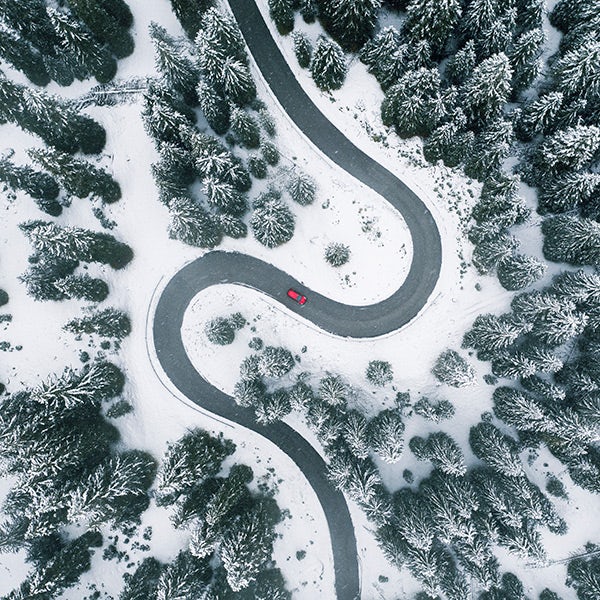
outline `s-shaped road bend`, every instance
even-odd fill
[[[378,193],[400,212],[411,232],[413,247],[413,257],[409,274],[400,288],[388,298],[376,304],[360,307],[341,304],[310,290],[289,275],[268,264],[247,255],[214,251],[186,265],[172,277],[162,291],[155,310],[153,324],[153,342],[160,365],[172,383],[181,393],[204,409],[260,434],[271,441],[293,460],[307,479],[321,503],[330,533],[334,563],[336,596],[338,600],[354,600],[360,597],[360,580],[354,530],[346,501],[327,479],[325,461],[305,439],[283,422],[265,426],[257,423],[251,410],[238,406],[232,398],[214,387],[197,372],[187,355],[181,336],[184,313],[195,295],[207,287],[224,283],[232,283],[251,287],[281,303],[322,329],[340,336],[359,338],[375,337],[396,330],[416,316],[427,301],[437,281],[441,265],[441,241],[435,221],[426,206],[405,184],[349,141],[316,107],[299,85],[278,48],[253,0],[228,0],[251,53],[263,76],[282,107],[309,140],[341,168]],[[304,307],[289,303],[285,293],[291,286],[310,297]]]

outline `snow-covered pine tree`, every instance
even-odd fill
[[[540,182],[540,188],[538,196],[538,212],[543,215],[549,212],[558,213],[567,212],[578,207],[584,209],[589,201],[600,186],[600,174],[585,171],[571,171],[555,177],[544,177]]]
[[[309,68],[312,59],[313,49],[312,44],[306,34],[300,31],[295,31],[293,34],[294,50],[299,66],[303,68]]]
[[[391,463],[397,462],[401,458],[404,446],[404,430],[405,428],[400,411],[393,409],[387,409],[382,411],[371,420],[368,425],[369,437],[368,435],[369,442],[374,451],[386,462]]]
[[[472,385],[475,381],[475,372],[472,366],[457,352],[453,350],[446,350],[439,355],[432,370],[435,377],[441,382],[456,388]]]
[[[347,245],[337,242],[333,242],[328,244],[325,250],[325,260],[331,265],[335,267],[341,266],[347,263],[350,257],[350,250]]]
[[[294,28],[294,13],[291,0],[268,0],[269,13],[271,18],[276,25],[277,29],[281,35],[288,35]]]
[[[438,109],[444,107],[444,103],[440,103],[440,75],[437,69],[420,68],[406,72],[397,83],[388,89],[381,107],[382,119],[385,125],[394,125],[398,133],[403,137],[411,137],[415,135],[426,136],[436,127],[441,116]]]
[[[70,59],[74,61],[73,68],[74,75],[79,79],[84,79],[90,72],[99,83],[106,83],[113,79],[117,71],[117,62],[112,54],[105,45],[98,41],[82,23],[69,14],[59,11],[52,7],[48,6],[47,11],[54,29],[59,39],[60,48]]]
[[[139,600],[151,598],[155,598],[157,589],[158,581],[162,571],[163,565],[156,559],[150,556],[143,559],[142,561],[130,575],[125,584],[119,596],[119,600]]]
[[[269,517],[260,505],[245,513],[229,527],[222,540],[219,554],[227,575],[227,581],[230,587],[234,592],[238,592],[248,587],[255,579],[271,556],[274,536]]]
[[[132,24],[133,18],[131,11],[124,0],[111,0],[101,3],[90,0],[69,0],[69,7],[76,16],[81,19],[98,40],[107,44],[110,49],[117,58],[124,58],[132,54],[134,49],[134,41],[128,30]]]
[[[45,86],[50,82],[50,78],[39,51],[34,48],[25,40],[19,37],[6,28],[0,31],[0,57],[9,63],[17,70],[22,71],[25,75],[34,85]]]
[[[559,113],[563,104],[564,94],[561,92],[549,92],[536,99],[526,102],[516,114],[515,123],[515,131],[518,138],[524,141],[530,141],[538,134],[542,133],[546,134],[552,131],[556,126]]]
[[[314,23],[318,14],[318,0],[299,0],[299,7],[300,13],[306,23]]]
[[[290,372],[295,365],[294,358],[290,351],[282,347],[266,346],[259,359],[259,373],[264,376],[271,378],[278,379]]]
[[[470,177],[484,181],[489,178],[496,177],[502,172],[502,165],[509,154],[511,146],[514,140],[514,135],[511,121],[499,118],[487,123],[485,127],[475,138],[472,151],[465,160],[465,173]]]
[[[287,242],[293,237],[295,226],[295,221],[293,213],[281,200],[272,198],[267,200],[260,206],[254,210],[250,222],[251,228],[256,239],[262,244],[269,248],[273,248]]]
[[[115,202],[121,198],[121,190],[119,184],[104,170],[96,167],[88,162],[51,148],[35,148],[28,151],[30,157],[59,181],[67,193],[82,198],[92,195],[100,198],[103,202],[110,203]]]
[[[109,234],[73,227],[61,227],[55,223],[40,221],[29,221],[18,226],[30,242],[35,250],[50,257],[69,260],[105,263],[116,269],[122,268],[129,263],[133,256],[132,249]]]
[[[266,424],[272,423],[284,419],[291,411],[291,406],[287,390],[283,389],[278,389],[271,393],[266,393],[259,398],[258,402],[254,407],[257,421]]]
[[[481,39],[493,24],[498,21],[502,10],[501,3],[496,0],[471,0],[468,4],[461,20],[461,27],[466,38]]]
[[[155,600],[173,600],[177,598],[201,598],[208,590],[208,584],[212,573],[208,560],[195,557],[188,550],[184,550],[179,553],[174,561],[164,567],[157,582]]]
[[[91,302],[101,302],[107,298],[109,291],[108,285],[102,279],[94,278],[87,274],[77,275],[72,274],[53,282],[54,287],[67,298],[85,300]]]
[[[589,165],[600,148],[600,127],[592,125],[579,125],[564,130],[560,130],[554,134],[545,138],[539,146],[535,156],[535,164],[544,171],[557,172],[565,170],[577,170]]]
[[[187,49],[182,40],[178,40],[168,34],[166,30],[155,22],[151,22],[149,29],[151,39],[154,47],[156,67],[168,87],[181,93],[188,104],[196,105],[198,101],[196,90],[199,80],[199,70],[188,55]]]
[[[194,39],[200,29],[204,12],[214,5],[214,0],[170,0],[172,8],[176,16],[187,35],[190,39]]]
[[[529,286],[539,280],[543,275],[545,271],[545,265],[534,257],[521,254],[514,254],[503,258],[499,261],[497,269],[497,276],[502,286],[509,291],[519,290]]]
[[[518,453],[518,446],[516,441],[512,438],[502,433],[500,430],[490,423],[481,422],[471,428],[469,436],[469,443],[474,454],[489,465],[493,469],[502,474],[511,477],[517,477],[522,475],[523,471],[523,466]]]
[[[236,188],[230,183],[209,176],[204,179],[202,188],[210,206],[234,216],[241,216],[246,212],[247,206],[244,196],[238,192]]]
[[[577,305],[582,304],[586,304],[595,305],[600,303],[600,275],[588,272],[581,269],[576,271],[564,271],[555,277],[552,282],[551,290],[556,295],[564,297]]]
[[[250,114],[240,107],[234,107],[231,112],[231,130],[237,137],[240,143],[247,148],[258,148],[260,145],[260,131],[258,123]]]
[[[508,315],[500,316],[489,314],[478,315],[470,330],[464,335],[462,346],[465,348],[474,348],[477,352],[477,357],[485,361],[499,351],[507,349],[512,346],[519,337],[525,328]]]
[[[470,131],[466,131],[466,118],[462,109],[458,108],[450,115],[450,119],[443,123],[433,130],[424,143],[423,149],[423,153],[426,160],[432,163],[442,160],[447,167],[455,167],[464,162],[467,157],[471,154],[475,138],[474,134]]]
[[[365,374],[366,379],[373,385],[382,387],[393,380],[393,370],[390,363],[386,361],[377,360],[369,361]]]
[[[494,414],[500,419],[509,425],[521,431],[546,432],[554,430],[554,426],[546,408],[531,394],[509,387],[499,387],[494,390],[493,398],[494,402]]]
[[[486,274],[493,270],[501,260],[513,254],[519,247],[520,241],[514,236],[509,234],[506,230],[498,228],[494,222],[491,221],[477,228],[472,228],[469,232],[469,237],[475,245],[473,256],[473,264],[481,274]],[[492,225],[486,230],[485,225]],[[482,235],[478,235],[481,231]]]
[[[317,189],[315,180],[309,175],[302,171],[294,170],[290,175],[286,183],[286,189],[293,201],[301,205],[308,205],[313,203],[315,199]]]
[[[347,70],[344,53],[338,44],[332,40],[320,35],[314,50],[310,67],[312,77],[316,85],[322,90],[327,91],[338,89],[342,86],[346,76]]]
[[[230,320],[223,317],[219,317],[209,320],[205,327],[205,334],[211,343],[219,345],[227,345],[233,343],[235,336],[235,330]]]
[[[323,401],[332,406],[345,407],[347,400],[348,388],[341,378],[341,377],[337,375],[328,374],[320,380],[318,391],[319,396]]]
[[[227,132],[230,126],[230,108],[229,104],[223,96],[207,81],[201,80],[197,87],[197,94],[199,101],[200,107],[209,125],[217,135],[223,135]]]
[[[407,18],[404,24],[404,31],[411,40],[425,39],[431,44],[432,53],[436,56],[441,56],[449,39],[452,35],[462,13],[461,3],[457,0],[444,0],[440,2],[436,0],[411,0],[407,8]]]
[[[343,434],[343,438],[352,454],[359,459],[367,458],[369,450],[368,427],[368,423],[366,419],[361,413],[354,409],[346,412],[344,417]]]
[[[214,219],[194,201],[186,197],[179,197],[173,199],[169,204],[169,210],[171,218],[171,222],[169,226],[169,236],[174,239],[177,239],[187,244],[203,248],[213,248],[221,242],[222,237],[222,233],[218,222]]]
[[[588,43],[579,44],[576,48],[562,55],[552,66],[552,76],[557,91],[563,92],[567,97],[588,99],[593,102],[600,94],[600,42],[592,41]]]
[[[447,399],[433,400],[424,396],[414,403],[413,409],[416,414],[424,418],[433,422],[438,423],[442,420],[451,418],[455,412],[454,406]]]
[[[123,522],[135,514],[135,505],[145,501],[146,506],[138,507],[144,510],[148,503],[147,492],[154,479],[156,463],[149,453],[133,450],[112,455],[84,476],[70,492],[67,500],[69,521],[74,524],[98,524],[110,520],[116,523]]]
[[[502,108],[509,98],[511,91],[512,70],[507,56],[503,52],[492,56],[479,63],[465,83],[462,90],[462,97],[467,115],[472,123],[480,127],[491,120],[500,116]]]
[[[168,450],[158,471],[157,482],[157,501],[162,505],[168,505],[174,503],[181,495],[189,492],[200,480],[217,474],[221,468],[222,461],[235,451],[235,446],[230,440],[214,437],[202,429],[195,428],[181,438],[175,443],[170,445]]]
[[[16,165],[7,158],[0,158],[0,181],[4,182],[12,188],[16,190],[22,190],[34,199],[39,209],[52,216],[59,216],[62,212],[62,206],[57,200],[60,190],[57,183],[50,175],[33,169],[29,166],[24,165],[20,166]]]
[[[437,432],[430,434],[427,438],[413,437],[409,443],[409,447],[418,459],[423,460],[430,460],[436,468],[447,474],[455,476],[463,476],[466,472],[466,467],[463,452],[455,441],[447,434],[443,432]]]
[[[83,333],[88,334],[94,334],[106,338],[112,338],[120,340],[127,336],[131,331],[131,321],[126,313],[112,307],[94,311],[88,315],[78,318],[73,319],[66,323],[63,328],[68,331],[76,335]]]
[[[468,40],[464,46],[449,58],[446,66],[445,75],[449,82],[454,85],[461,85],[466,82],[473,72],[477,64],[477,56],[475,50],[475,44],[473,40]]]
[[[513,72],[513,80],[512,85],[514,91],[520,91],[529,88],[541,71],[541,65],[540,56],[542,52],[545,39],[545,35],[542,27],[530,30],[523,33],[515,40],[511,50],[508,54]]]
[[[346,49],[350,51],[355,51],[361,48],[370,38],[374,30],[377,19],[377,11],[381,5],[381,0],[318,0],[319,8],[319,17],[331,35]]]
[[[596,266],[600,265],[600,226],[596,221],[589,219],[584,219],[569,215],[562,215],[545,219],[542,224],[542,232],[544,236],[543,252],[546,259],[555,262],[565,262],[572,265],[579,266],[587,265]]]

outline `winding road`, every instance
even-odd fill
[[[214,387],[197,372],[185,350],[181,334],[184,314],[194,296],[207,287],[224,283],[233,283],[251,287],[285,305],[322,329],[341,336],[358,337],[374,337],[396,330],[416,316],[434,289],[441,266],[441,245],[439,233],[432,215],[420,199],[400,180],[351,143],[315,106],[299,85],[273,39],[254,0],[228,0],[258,67],[283,109],[308,138],[325,154],[343,169],[380,194],[401,213],[412,235],[413,257],[409,274],[401,287],[388,298],[376,304],[359,307],[334,302],[307,288],[287,274],[262,261],[243,254],[214,251],[186,265],[172,277],[162,291],[155,308],[153,323],[153,342],[160,365],[170,380],[181,393],[204,409],[256,432],[268,439],[292,459],[308,480],[322,505],[331,536],[335,575],[335,587],[338,600],[354,600],[360,597],[360,580],[354,531],[346,501],[327,479],[325,462],[312,446],[290,427],[282,423],[265,426],[256,422],[252,411],[238,406],[232,398]],[[285,294],[290,286],[309,296],[309,301],[303,308],[290,301]]]

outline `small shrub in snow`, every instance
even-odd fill
[[[439,355],[432,370],[432,372],[439,381],[453,387],[463,387],[471,385],[475,382],[475,372],[472,366],[459,354],[453,350],[448,350]]]
[[[259,351],[262,349],[264,345],[263,340],[259,337],[254,336],[250,341],[248,345],[252,350]]]
[[[274,143],[267,141],[261,142],[260,150],[264,160],[271,166],[276,166],[279,162],[280,158],[280,154],[277,148]]]
[[[559,479],[554,476],[550,476],[546,483],[546,491],[553,496],[566,499],[568,498],[565,488],[563,484]]]
[[[6,291],[2,289],[0,289],[0,306],[3,306],[7,304],[9,300],[9,297]]]
[[[334,267],[338,267],[347,263],[350,257],[350,250],[347,245],[340,243],[332,242],[326,247],[325,254],[325,258],[328,263]]]
[[[260,156],[253,155],[248,158],[248,169],[253,177],[260,179],[265,179],[268,173],[268,169],[266,161]]]
[[[393,380],[393,371],[390,363],[386,361],[374,360],[375,361],[370,361],[366,370],[366,378],[371,384],[382,387]]]

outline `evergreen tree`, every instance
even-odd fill
[[[328,91],[340,88],[345,80],[347,69],[343,52],[339,45],[324,36],[320,36],[317,42],[310,65],[312,78],[317,86],[324,91]]]
[[[197,91],[200,107],[209,125],[217,135],[223,135],[229,130],[230,124],[230,108],[228,103],[224,97],[216,91],[214,87],[208,82],[201,80],[198,85]]]
[[[496,427],[489,423],[482,422],[471,428],[469,436],[469,443],[474,454],[485,462],[495,470],[502,474],[512,477],[517,477],[522,475],[523,471],[522,463],[518,454],[518,447],[516,442],[510,437],[501,433]]]
[[[502,108],[509,98],[511,91],[512,70],[507,56],[503,53],[499,53],[488,58],[476,66],[472,74],[465,83],[462,92],[462,96],[466,109],[466,113],[472,123],[480,125],[500,116]]]
[[[523,431],[545,432],[552,431],[554,427],[551,419],[547,411],[541,403],[532,395],[513,388],[505,387],[499,387],[494,390],[493,398],[494,400],[494,412],[497,417],[518,430]]]
[[[590,265],[595,266],[600,265],[600,225],[595,221],[588,219],[581,219],[577,217],[568,215],[562,215],[545,219],[542,224],[542,232],[544,236],[543,252],[546,259],[556,262],[565,262],[576,266],[583,265]]]
[[[119,600],[145,600],[156,597],[157,585],[163,566],[160,562],[153,557],[147,557],[138,565],[136,569],[126,580],[125,585],[119,596]]]
[[[368,427],[368,423],[366,419],[361,413],[353,409],[347,412],[345,416],[343,428],[343,437],[351,453],[359,459],[365,459],[368,455],[369,450]]]
[[[346,399],[348,391],[347,387],[340,376],[328,374],[320,380],[318,392],[321,399],[329,405],[334,406],[344,407],[347,401]]]
[[[288,373],[295,366],[295,362],[293,356],[290,351],[282,347],[266,346],[263,352],[260,356],[259,363],[259,371],[261,375],[271,378],[279,379]]]
[[[471,0],[468,5],[462,19],[461,24],[465,37],[476,39],[483,39],[485,32],[500,18],[500,7],[497,0]]]
[[[370,421],[368,427],[370,444],[373,449],[385,462],[392,463],[397,462],[401,458],[404,445],[404,441],[403,436],[405,427],[402,418],[401,414],[398,410],[390,409],[382,411]]]
[[[107,2],[100,3],[94,0],[69,0],[69,6],[73,13],[82,20],[97,39],[107,44],[117,58],[124,58],[132,54],[134,49],[133,39],[128,30],[132,22],[131,12],[123,0],[111,0]]]
[[[458,23],[462,12],[461,3],[457,0],[446,0],[439,2],[432,0],[411,0],[407,8],[407,18],[404,24],[404,29],[411,39],[427,39],[431,45],[433,54],[438,56],[442,55],[449,39]]]
[[[174,12],[176,16],[189,38],[194,39],[198,32],[201,26],[203,14],[214,5],[214,0],[170,0]]]
[[[347,245],[340,243],[332,242],[326,247],[325,254],[325,260],[331,265],[335,267],[341,266],[347,263],[350,257],[350,250]]]
[[[300,13],[306,23],[314,23],[318,14],[318,0],[299,0],[300,8]]]
[[[66,323],[63,328],[72,333],[78,335],[82,333],[91,334],[95,334],[101,337],[112,338],[120,340],[129,335],[131,331],[131,321],[126,313],[111,307],[90,313],[89,315],[73,319]]]
[[[536,164],[545,171],[558,172],[565,170],[577,170],[589,165],[593,158],[600,148],[600,127],[581,125],[562,130],[545,138],[538,148],[535,158]]]
[[[313,47],[308,37],[303,32],[295,31],[293,35],[294,50],[299,66],[303,68],[308,68],[311,62],[313,53]]]
[[[122,268],[129,263],[133,256],[131,248],[125,244],[116,240],[113,236],[105,233],[100,233],[81,228],[67,227],[61,227],[53,223],[41,221],[30,221],[19,226],[36,251],[60,259],[105,263],[116,269]]]
[[[170,446],[159,469],[157,479],[157,501],[162,505],[168,505],[173,503],[183,494],[187,494],[196,485],[199,480],[216,475],[221,468],[222,461],[235,451],[235,445],[228,440],[213,437],[204,430],[197,428],[192,430]]]
[[[381,4],[380,0],[336,0],[329,2],[322,0],[318,0],[320,19],[328,31],[346,50],[357,51],[371,36],[375,27],[377,16],[377,12]]]
[[[85,274],[83,275],[69,275],[62,279],[53,282],[54,287],[67,298],[81,299],[93,302],[100,302],[106,299],[109,292],[108,285],[102,280]]]
[[[439,355],[433,368],[432,372],[439,381],[453,387],[463,387],[471,385],[475,382],[475,372],[472,366],[459,354],[453,350],[446,350]]]
[[[270,16],[276,25],[278,30],[281,35],[288,35],[294,28],[294,13],[291,0],[268,0],[269,12]]]
[[[226,345],[233,343],[235,336],[235,330],[230,320],[222,317],[218,317],[211,320],[205,325],[205,333],[207,337],[213,344]]]
[[[207,198],[209,204],[214,207],[224,212],[237,216],[243,215],[247,207],[244,197],[237,191],[233,185],[225,181],[221,181],[212,177],[207,177],[204,180],[202,189]]]
[[[418,459],[423,460],[430,460],[436,468],[449,475],[458,476],[463,476],[466,472],[466,467],[463,454],[457,443],[447,434],[443,432],[431,433],[427,438],[413,437],[409,443],[409,447]]]
[[[557,91],[563,92],[568,97],[583,98],[594,101],[600,96],[600,42],[595,41],[588,43],[579,44],[576,48],[562,55],[552,66],[552,75]]]
[[[545,39],[545,35],[543,29],[537,28],[525,32],[516,39],[509,54],[509,58],[513,72],[513,90],[518,91],[528,88],[534,81],[541,71],[541,66],[540,57]]]
[[[471,328],[463,337],[463,347],[468,348],[474,348],[477,352],[477,357],[483,360],[488,359],[494,354],[501,350],[507,349],[517,340],[523,329],[523,327],[513,320],[505,316],[498,317],[490,314],[478,315]]]
[[[248,148],[258,148],[260,144],[260,130],[257,122],[251,115],[241,108],[235,107],[231,112],[231,128],[233,133],[235,134],[242,145]]]
[[[157,583],[155,600],[174,600],[178,598],[200,598],[206,593],[211,574],[211,570],[207,560],[197,558],[188,551],[180,551],[174,561],[163,568]]]
[[[491,222],[470,230],[469,235],[472,242],[476,244],[473,253],[473,264],[481,274],[486,274],[493,270],[499,263],[503,259],[513,254],[519,248],[519,240],[504,230],[498,227],[497,223]],[[487,229],[484,225],[488,225]]]
[[[243,106],[252,102],[256,97],[256,87],[253,79],[248,67],[244,63],[227,57],[223,63],[221,73],[221,83],[225,94],[236,104]]]
[[[600,175],[586,171],[576,171],[555,177],[545,178],[541,181],[541,187],[538,197],[538,213],[543,214],[550,212],[558,213],[567,212],[578,207],[584,208],[595,192],[600,186]]]
[[[449,120],[434,129],[424,143],[423,149],[423,153],[426,160],[432,163],[442,160],[447,167],[455,167],[464,162],[471,152],[474,142],[474,136],[473,132],[465,130],[466,124],[466,118],[462,109],[459,108],[454,111]]]
[[[443,399],[435,401],[430,399],[427,397],[423,397],[414,404],[413,408],[415,413],[430,421],[438,423],[442,420],[451,418],[455,412],[454,406],[447,400]]]
[[[275,166],[279,163],[280,159],[280,155],[279,151],[276,146],[272,142],[268,141],[263,141],[260,146],[260,150],[263,158],[270,166]]]
[[[52,216],[59,216],[62,212],[62,206],[57,200],[60,191],[57,183],[52,177],[45,173],[37,171],[28,166],[18,166],[13,163],[7,158],[0,158],[0,181],[7,183],[11,188],[22,190],[29,195],[35,200],[38,207],[43,211]]]
[[[295,225],[295,221],[294,216],[288,207],[282,202],[276,199],[270,199],[265,202],[253,212],[250,223],[255,238],[262,244],[269,248],[273,248],[287,242],[293,237]]]
[[[286,183],[286,188],[293,201],[301,205],[308,205],[313,203],[316,195],[316,183],[314,179],[305,173],[301,171],[294,170],[291,174]]]
[[[525,288],[539,280],[543,275],[545,271],[545,265],[536,258],[529,256],[518,254],[508,256],[502,259],[498,264],[497,272],[498,278],[502,286],[509,291],[513,291]]]
[[[403,137],[410,137],[415,135],[426,136],[436,127],[438,123],[445,115],[446,103],[440,101],[440,77],[437,69],[422,69],[412,70],[405,73],[398,82],[387,90],[386,95],[381,107],[382,119],[385,125],[394,125],[398,133]]]
[[[393,380],[393,371],[389,362],[377,360],[369,361],[365,374],[367,381],[376,386],[382,387]]]
[[[99,83],[106,83],[113,79],[117,71],[117,63],[114,57],[107,47],[100,43],[82,23],[69,14],[61,12],[51,7],[47,7],[47,11],[54,29],[58,37],[61,50],[73,60],[73,71],[77,78],[85,78],[90,72]]]
[[[449,58],[446,67],[445,74],[449,82],[454,85],[460,85],[464,84],[473,72],[477,64],[477,56],[475,50],[475,45],[473,40],[469,40],[464,46]]]
[[[203,248],[213,248],[221,242],[222,234],[218,223],[212,219],[210,215],[191,199],[184,197],[179,197],[172,200],[169,204],[169,210],[171,217],[171,222],[169,226],[169,236],[174,239],[177,239],[187,244]]]
[[[485,129],[478,134],[475,138],[471,154],[465,159],[465,173],[470,177],[484,181],[501,173],[503,163],[508,156],[514,137],[511,121],[498,118],[488,123]]]
[[[560,92],[550,92],[536,99],[525,103],[522,109],[516,113],[515,126],[515,131],[518,138],[524,141],[529,141],[534,138],[537,134],[544,133],[549,133],[556,125],[558,115],[563,104],[564,95]]]
[[[107,203],[113,203],[121,198],[121,190],[119,185],[107,172],[92,165],[86,161],[74,158],[70,155],[50,148],[44,149],[29,149],[28,154],[34,161],[55,177],[69,194],[82,198],[92,195],[100,198]]]
[[[51,81],[42,59],[42,55],[25,40],[15,35],[9,30],[4,29],[0,31],[0,57],[9,63],[16,69],[22,71],[30,81],[36,85],[45,86]]]
[[[186,53],[183,43],[169,35],[165,29],[153,21],[149,26],[150,36],[154,46],[156,66],[168,87],[181,93],[188,104],[195,105],[199,101],[195,91],[199,81],[199,74],[198,70]]]

